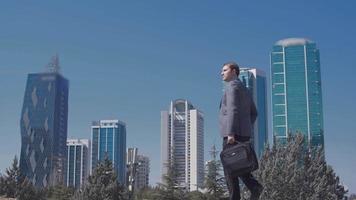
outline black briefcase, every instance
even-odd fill
[[[220,153],[220,155],[221,161],[225,171],[231,176],[234,177],[240,176],[258,169],[258,163],[255,151],[252,147],[250,142],[237,142],[239,143],[232,144],[228,144],[228,147]]]

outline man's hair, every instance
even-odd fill
[[[239,76],[240,70],[238,64],[234,62],[230,62],[226,63],[222,66],[228,66],[232,71],[234,69],[236,73],[236,76]]]

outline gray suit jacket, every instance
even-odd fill
[[[249,91],[238,78],[237,80],[233,80],[227,83],[224,94],[220,103],[219,121],[220,131],[220,135],[223,137],[233,134],[239,136],[243,136],[252,137],[252,128],[257,116],[257,112],[255,104]]]

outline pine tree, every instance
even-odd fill
[[[136,200],[140,200],[144,199],[149,200],[154,200],[159,199],[159,195],[158,195],[160,191],[159,187],[146,187],[135,191],[134,198]]]
[[[286,145],[274,145],[271,149],[267,148],[260,161],[260,167],[255,174],[264,187],[263,193],[260,198],[262,200],[268,200],[272,199],[277,200],[294,200],[317,199],[329,200],[343,199],[346,192],[340,183],[339,179],[335,174],[330,166],[328,166],[323,156],[324,154],[322,149],[315,150],[307,147],[302,134],[296,134],[296,136],[290,135]],[[246,199],[247,195],[243,198]]]
[[[202,192],[198,191],[191,191],[193,192],[189,192],[187,196],[188,199],[191,200],[208,200],[208,199]]]
[[[46,192],[46,190],[44,189],[39,189],[34,186],[33,185],[31,181],[30,181],[26,178],[24,178],[21,182],[19,191],[17,193],[17,199],[20,200],[35,200],[33,199],[40,200],[45,200]]]
[[[41,189],[35,188],[29,180],[21,174],[20,168],[19,168],[17,156],[15,156],[12,164],[11,167],[7,168],[4,175],[0,177],[0,195],[2,195],[9,198],[16,198],[19,200],[26,200],[33,199],[40,200],[45,199],[45,197],[46,191]]]
[[[0,196],[6,195],[5,194],[5,179],[1,173],[0,175]]]
[[[79,190],[76,190],[74,194],[72,196],[70,200],[85,200],[87,199],[84,199],[84,195],[83,191]]]
[[[106,157],[95,169],[92,175],[88,178],[88,183],[85,187],[82,195],[84,199],[89,200],[119,200],[126,199],[126,193],[124,189],[117,181],[117,176],[112,166],[112,162]]]
[[[304,193],[305,197],[320,199],[343,199],[346,192],[344,188],[341,185],[339,179],[335,174],[331,166],[328,166],[323,155],[324,155],[323,149],[319,148],[313,152],[308,154],[305,159],[306,161],[304,166],[305,170],[305,174],[304,189]]]
[[[207,191],[206,195],[208,200],[216,200],[221,198],[225,192],[223,188],[224,184],[224,179],[220,173],[221,169],[221,165],[220,161],[216,159],[216,156],[217,152],[214,144],[211,151],[211,154],[212,160],[208,161],[207,166],[207,171],[205,179],[205,188]]]
[[[5,177],[4,175],[2,178],[2,189],[5,196],[9,198],[15,198],[19,189],[20,185],[20,170],[19,168],[17,156],[15,156],[11,167],[6,169]]]
[[[74,195],[75,189],[71,187],[67,187],[63,185],[56,185],[58,186],[50,187],[48,192],[47,194],[48,200],[70,200],[73,195]]]
[[[177,165],[174,159],[175,158],[171,158],[166,165],[167,167],[167,172],[168,173],[163,176],[163,183],[159,183],[160,191],[158,197],[158,199],[171,200],[183,200],[187,198],[186,194],[185,189],[180,186],[178,182],[177,178],[179,175],[177,170],[176,169]]]

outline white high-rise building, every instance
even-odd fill
[[[86,139],[68,139],[67,142],[67,161],[66,180],[66,184],[68,187],[71,186],[76,188],[80,188],[86,182],[88,175],[89,177],[90,156],[89,158],[90,152],[90,140]]]
[[[167,173],[169,162],[175,165],[174,169],[178,176],[177,180],[181,187],[182,187],[189,191],[193,191],[203,187],[204,177],[204,120],[203,113],[193,107],[193,105],[186,100],[178,99],[179,100],[172,101],[170,105],[169,111],[161,111],[161,169],[162,181],[164,182],[163,176]]]

